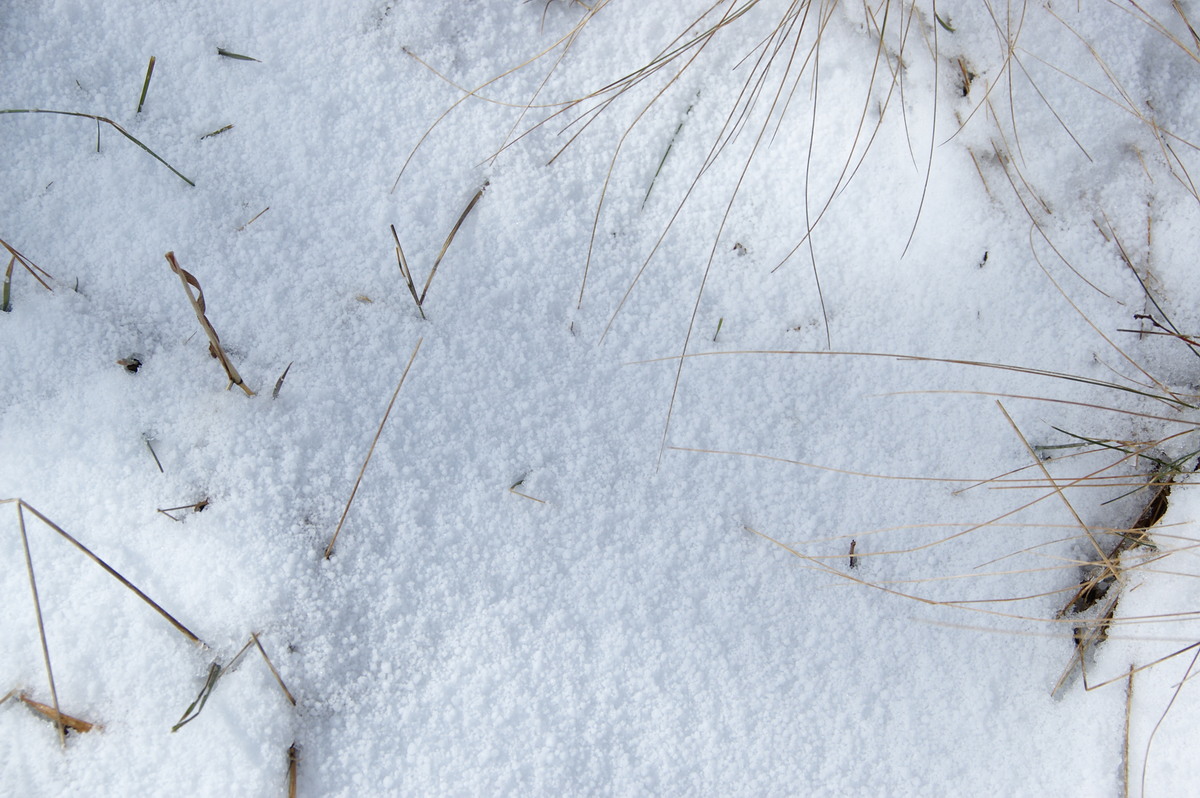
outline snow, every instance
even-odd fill
[[[1144,396],[1195,393],[1194,356],[1178,338],[1132,334],[1142,313],[1195,330],[1192,253],[1200,206],[1187,177],[1194,166],[1197,46],[1172,3],[955,3],[923,4],[821,4],[785,38],[746,116],[743,84],[766,67],[756,49],[793,4],[762,0],[716,34],[672,84],[680,59],[590,116],[593,100],[545,121],[557,108],[523,108],[587,95],[649,62],[684,30],[696,37],[733,5],[677,4],[530,2],[288,4],[14,2],[0,10],[1,108],[75,111],[109,117],[195,183],[192,187],[111,127],[81,117],[0,114],[0,237],[54,276],[48,293],[17,265],[10,312],[0,316],[0,499],[19,498],[86,546],[203,641],[199,646],[25,508],[24,518],[60,710],[104,729],[66,735],[11,697],[0,706],[0,795],[287,795],[290,745],[299,795],[1126,795],[1184,795],[1194,781],[1193,674],[1196,500],[1181,472],[1151,548],[1126,551],[1114,626],[1087,659],[1087,690],[1077,670],[1051,695],[1074,652],[1073,619],[1056,618],[1097,551],[1142,513],[1149,462],[1112,451],[1029,450],[1103,437],[1173,460],[1195,450],[1194,411]],[[51,704],[15,501],[0,505],[1,690]],[[164,254],[171,251],[204,289],[207,316],[254,397],[231,389]],[[297,704],[292,706],[254,646],[220,680],[198,717],[171,733],[215,663],[227,666],[255,632]],[[430,281],[422,319],[398,271],[389,225],[395,225],[419,292],[459,215],[486,182]],[[938,361],[939,357],[1079,375],[1081,381]],[[421,346],[374,446],[372,441],[418,340]],[[1127,671],[1183,651],[1134,675],[1126,751]],[[134,113],[150,55],[157,59],[142,113]],[[1121,477],[1102,487],[1072,481],[1100,471]],[[819,59],[804,61],[821,24]],[[333,557],[322,557],[345,511]]]

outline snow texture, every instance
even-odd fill
[[[0,108],[80,112],[109,118],[195,184],[190,185],[108,123],[47,113],[0,113],[0,238],[53,276],[46,291],[16,262],[9,310],[0,320],[0,499],[18,498],[77,539],[204,642],[199,646],[16,501],[0,505],[0,694],[0,795],[287,795],[291,745],[299,795],[1117,796],[1187,794],[1195,783],[1196,525],[1195,347],[1143,320],[1195,332],[1196,130],[1200,58],[1181,3],[940,2],[732,3],[536,2],[105,2],[13,0],[0,6]],[[1086,652],[1087,678],[1072,667],[1078,618],[1058,615],[1087,571],[1146,507],[1151,457],[1176,464],[1169,508],[1146,546],[1123,552],[1115,613],[1107,640]],[[15,696],[52,704],[19,520],[23,517],[60,710],[104,727],[65,738]],[[230,389],[165,252],[203,287],[207,317],[254,397]],[[171,732],[215,664],[227,666],[254,632],[296,701],[292,706],[253,645],[223,676],[195,720]],[[421,315],[401,276],[389,226],[394,224],[419,293],[462,211],[482,188],[429,282]],[[420,349],[376,442],[388,403],[419,340]],[[371,451],[330,559],[323,557]],[[1076,379],[936,360],[1016,365]],[[143,110],[135,112],[150,55],[156,59]]]

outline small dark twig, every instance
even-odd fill
[[[162,465],[152,445],[150,437],[143,436],[143,439],[155,462],[161,474],[165,472]]]

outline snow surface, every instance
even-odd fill
[[[632,2],[567,2],[115,3],[12,0],[0,6],[0,108],[76,111],[110,117],[195,183],[193,188],[113,129],[86,119],[40,114],[0,114],[0,238],[55,276],[49,293],[17,265],[10,312],[0,316],[0,498],[20,498],[79,540],[204,641],[199,647],[27,511],[23,511],[60,707],[104,729],[67,737],[12,698],[0,706],[2,795],[286,795],[289,746],[297,745],[297,795],[1124,795],[1186,795],[1195,780],[1194,675],[1196,497],[1176,486],[1154,550],[1129,551],[1111,638],[1088,657],[1088,692],[1077,674],[1050,695],[1074,651],[1072,619],[1054,620],[1096,552],[1084,531],[1129,526],[1147,502],[1131,485],[1051,490],[1026,446],[1072,443],[1066,434],[1149,443],[1168,460],[1195,450],[1194,411],[1091,383],[953,364],[827,352],[883,353],[1012,364],[1185,396],[1196,391],[1195,356],[1176,338],[1126,333],[1141,312],[1196,330],[1194,132],[1200,101],[1196,42],[1171,3],[944,2],[932,4],[756,2],[710,40],[590,115],[602,94],[539,126],[558,106],[645,66],[681,33],[690,40],[735,6]],[[14,502],[0,505],[1,691],[51,703]],[[255,397],[231,390],[163,253],[171,251],[203,287],[209,320]],[[292,707],[253,648],[221,680],[196,720],[170,733],[215,663],[228,664],[255,631],[297,703]],[[1143,480],[1148,464],[1104,449],[1044,464],[1062,485],[1097,471]],[[389,225],[395,224],[419,290],[451,227],[486,181],[429,287],[422,320],[399,274]],[[403,370],[419,340],[420,349],[375,447],[330,559],[323,558]],[[1185,649],[1133,678],[1126,779],[1126,672]],[[157,59],[142,113],[134,113],[150,55]],[[208,499],[204,512],[156,512]],[[767,39],[788,12],[790,36]]]

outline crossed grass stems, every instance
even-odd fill
[[[50,700],[49,704],[34,699],[22,688],[13,688],[0,697],[0,707],[12,698],[55,726],[61,747],[66,748],[68,732],[80,734],[103,728],[100,724],[62,712],[44,620],[42,594],[39,590],[26,521],[26,513],[41,522],[42,526],[66,541],[156,612],[191,643],[206,651],[211,650],[208,644],[127,578],[78,539],[20,497],[0,499],[0,506],[10,505],[14,508],[32,601]],[[296,707],[297,702],[266,650],[257,632],[251,632],[245,645],[224,665],[215,659],[210,666],[203,687],[170,731],[175,732],[197,718],[222,677],[234,671],[252,645],[256,648],[290,706]],[[287,751],[286,762],[289,794],[294,796],[299,758],[297,744],[293,743]]]
[[[1152,142],[1149,154],[1134,150],[1152,183],[1148,155],[1193,200],[1200,196],[1187,164],[1200,147],[1163,124],[1151,104],[1140,101],[1088,39],[1049,6],[1022,0],[978,0],[997,40],[999,57],[984,80],[964,57],[944,57],[939,43],[956,30],[935,1],[863,0],[861,22],[876,46],[852,139],[834,144],[840,168],[831,188],[818,192],[810,180],[816,144],[816,121],[823,99],[819,72],[821,47],[838,6],[860,6],[835,0],[792,0],[774,5],[762,0],[720,0],[707,6],[646,64],[588,93],[561,101],[546,100],[555,73],[609,0],[579,5],[577,22],[536,55],[474,88],[465,87],[409,51],[411,57],[462,94],[420,137],[396,177],[395,191],[423,143],[462,102],[476,100],[516,109],[518,116],[492,158],[544,127],[557,123],[566,141],[547,161],[552,164],[596,122],[640,89],[651,97],[630,109],[612,152],[595,207],[575,306],[583,308],[603,212],[624,146],[671,90],[686,91],[681,81],[722,33],[736,24],[764,24],[755,46],[737,64],[745,78],[706,152],[599,336],[602,343],[703,179],[741,137],[748,151],[733,177],[695,293],[687,328],[676,355],[654,361],[674,363],[675,375],[659,447],[659,462],[666,450],[759,458],[876,479],[948,482],[937,478],[859,473],[750,452],[723,452],[670,445],[671,421],[685,365],[700,357],[884,357],[1023,373],[1156,402],[1166,408],[1161,415],[1087,401],[993,394],[1004,419],[1034,463],[1006,475],[954,480],[962,489],[1037,490],[1037,497],[1008,512],[920,546],[853,554],[851,559],[900,555],[1008,524],[1013,516],[1049,498],[1066,506],[1089,556],[1050,566],[1084,574],[1056,592],[1068,599],[1051,623],[1069,628],[1077,646],[1067,672],[1079,664],[1088,690],[1087,653],[1113,626],[1160,619],[1114,617],[1116,602],[1131,570],[1161,571],[1163,560],[1196,547],[1200,540],[1158,526],[1172,490],[1187,486],[1188,461],[1194,458],[1197,398],[1176,392],[1140,364],[1084,313],[1043,260],[1050,257],[1091,289],[1105,295],[1061,249],[1047,224],[1053,212],[1027,173],[1017,106],[1026,97],[1047,109],[1085,160],[1093,159],[1031,72],[1031,65],[1053,70],[1140,123]],[[1030,255],[1053,288],[1135,376],[1113,367],[1115,382],[1013,365],[863,352],[835,352],[814,240],[818,225],[864,161],[888,117],[898,107],[914,164],[923,164],[923,187],[904,252],[917,230],[937,148],[972,123],[990,125],[990,152],[966,146],[986,193],[1028,218]],[[785,123],[785,115],[802,85],[812,106],[802,197],[803,225],[772,273],[806,251],[824,328],[825,351],[692,352],[698,313],[731,215],[751,167]],[[1033,447],[1002,403],[1018,399],[1079,405],[1178,430],[1148,441],[1118,441],[1059,430],[1078,451],[1068,456],[1112,455],[1103,466],[1075,477],[1054,477],[1043,461],[1050,449]],[[1093,86],[1021,46],[1020,34],[1032,13],[1045,13],[1091,56],[1107,83]],[[1102,209],[1096,229],[1140,284],[1147,304],[1139,329],[1118,332],[1169,338],[1200,358],[1198,342],[1178,329],[1150,291],[1150,263],[1139,264],[1119,229]],[[894,583],[872,582],[846,570],[847,555],[815,556],[757,530],[750,530],[804,560],[806,565],[853,582],[927,604],[940,604],[1003,617],[1042,621],[1047,619],[993,609],[991,605],[1043,599],[1045,595],[947,602],[930,599]],[[1171,51],[1200,66],[1200,35],[1178,0],[1171,0],[1169,14],[1158,18],[1136,1],[1104,0],[1103,11],[1122,16],[1126,24],[1151,29]],[[1086,486],[1146,495],[1145,509],[1127,530],[1087,525],[1066,493]],[[911,59],[926,57],[933,66],[932,123],[924,134],[911,128],[904,105]],[[536,66],[545,70],[528,100],[516,103],[491,95],[507,77]],[[938,107],[946,91],[940,84],[955,80],[967,107],[952,132],[937,129]],[[1132,668],[1126,678],[1131,697],[1133,674],[1161,661]],[[1200,620],[1200,611],[1171,618],[1179,622]],[[655,172],[656,180],[675,141],[673,136]],[[1163,659],[1200,649],[1198,641]],[[1056,543],[1052,541],[1008,556],[1013,557]],[[979,572],[936,579],[978,578]],[[854,102],[840,96],[832,101],[844,107]],[[1138,465],[1149,475],[1129,476]]]

